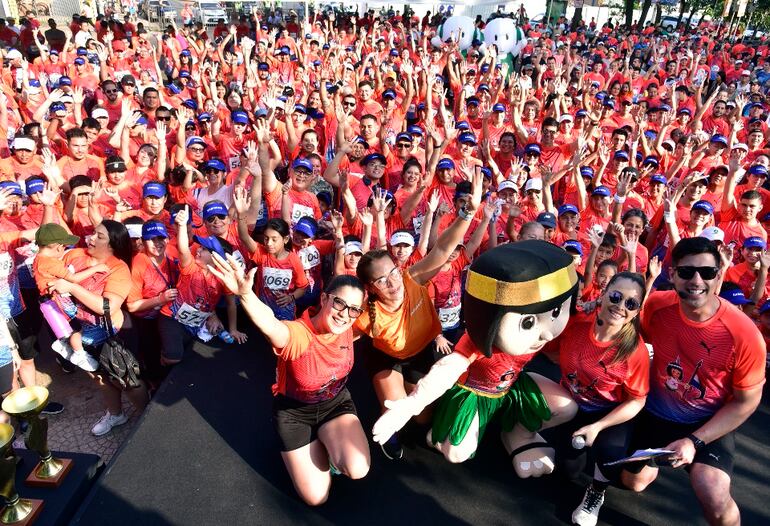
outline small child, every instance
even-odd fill
[[[68,233],[63,226],[53,223],[48,223],[41,226],[36,233],[35,240],[39,247],[39,251],[33,263],[33,271],[35,280],[40,293],[43,297],[49,294],[48,289],[50,282],[61,278],[73,283],[79,283],[97,273],[104,273],[109,271],[109,266],[100,263],[78,273],[74,273],[64,264],[63,257],[67,246],[75,245],[80,241],[79,237]],[[74,318],[77,308],[69,295],[54,294],[52,298],[70,320],[70,324],[74,332],[66,339],[57,340],[52,346],[53,350],[77,366],[87,371],[96,371],[99,363],[88,353],[83,349],[81,329],[78,319]]]

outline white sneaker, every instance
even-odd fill
[[[578,508],[572,514],[572,523],[579,526],[595,526],[598,521],[598,517],[600,509],[604,501],[604,491],[600,492],[595,490],[592,485],[588,485],[583,500]]]
[[[51,347],[57,354],[61,355],[64,359],[69,360],[73,353],[74,352],[68,341],[65,339],[59,339],[52,343]]]
[[[69,357],[69,361],[80,368],[86,371],[93,372],[97,370],[99,364],[91,355],[84,351],[76,351]]]
[[[102,436],[110,432],[115,427],[126,423],[128,419],[126,415],[122,413],[118,415],[111,415],[108,410],[103,417],[101,417],[93,427],[91,431],[94,436]]]

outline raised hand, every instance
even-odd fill
[[[252,293],[254,278],[257,268],[253,268],[246,274],[244,268],[231,254],[227,254],[226,260],[214,252],[212,255],[213,265],[208,265],[209,271],[220,281],[230,294],[242,296]]]
[[[239,216],[245,215],[248,211],[251,205],[251,198],[247,190],[241,186],[237,186],[234,190],[233,197],[233,205],[235,208],[238,215]]]

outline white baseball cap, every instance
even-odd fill
[[[414,246],[415,242],[414,237],[408,232],[400,231],[393,234],[390,239],[390,245],[393,246],[400,244],[406,244],[410,246]]]
[[[518,189],[516,185],[513,181],[509,180],[505,180],[501,182],[500,182],[497,188],[497,192],[500,192],[507,189],[510,189],[517,193]]]
[[[711,241],[717,241],[724,242],[724,238],[725,234],[720,228],[714,226],[705,228],[699,236],[707,239]]]
[[[568,121],[571,122],[573,121],[573,118],[571,114],[564,114],[559,117],[558,122],[560,123]]]
[[[542,190],[543,186],[542,179],[538,178],[533,178],[526,181],[525,187],[525,192],[532,190]]]
[[[97,108],[92,110],[91,115],[92,118],[97,119],[95,118],[105,117],[109,118],[109,114],[106,109],[102,108]]]
[[[359,253],[363,254],[363,247],[361,242],[355,241],[347,241],[344,246],[344,254],[347,255],[355,253]]]

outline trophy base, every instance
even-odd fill
[[[68,472],[72,469],[73,459],[61,458],[57,460],[63,465],[61,470],[56,476],[45,478],[38,477],[36,474],[42,464],[40,461],[25,479],[25,484],[32,487],[55,488],[59,486]]]
[[[27,516],[15,522],[7,522],[0,520],[0,524],[4,525],[7,524],[11,524],[15,526],[23,526],[32,525],[42,510],[44,502],[43,500],[35,499],[21,499],[31,505],[31,510]],[[8,507],[3,507],[0,511],[0,516],[4,515]]]

